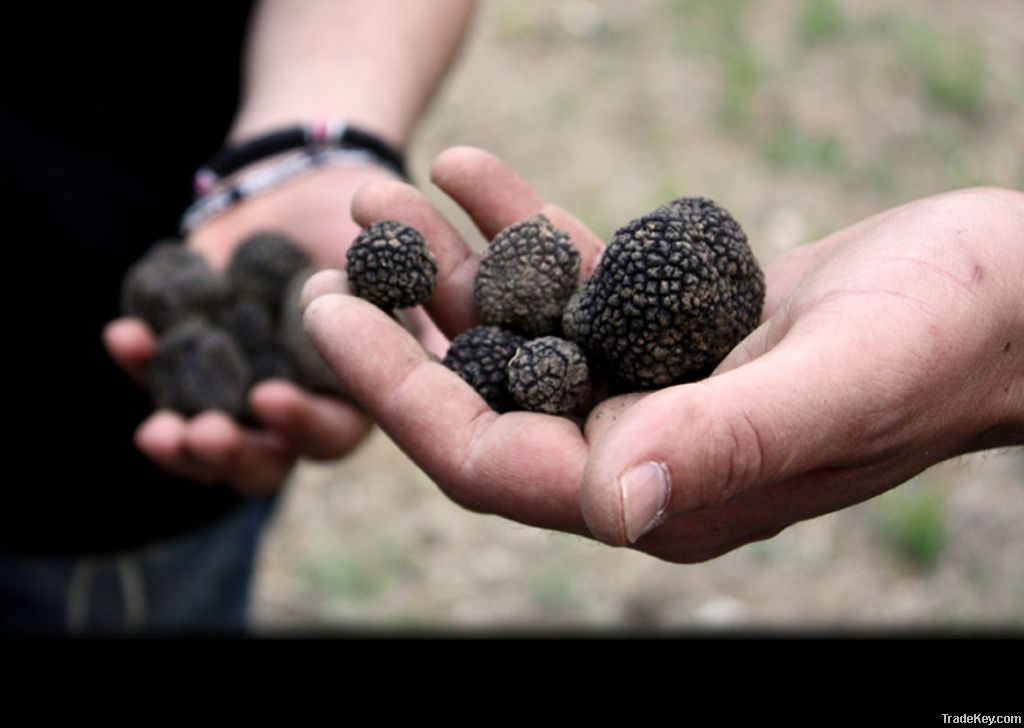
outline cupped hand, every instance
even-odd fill
[[[705,381],[608,399],[593,410],[582,429],[569,419],[520,411],[498,415],[460,378],[427,355],[414,338],[372,306],[346,294],[338,281],[314,277],[307,287],[306,329],[353,396],[453,500],[472,510],[498,514],[531,525],[590,535],[612,545],[630,545],[665,559],[683,562],[704,561],[752,541],[767,538],[793,523],[860,502],[903,482],[940,460],[969,451],[1024,441],[1024,194],[986,188],[943,195],[893,209],[787,255],[766,270],[768,290],[762,325],[740,344]],[[542,211],[570,232],[582,255],[584,277],[596,265],[601,244],[577,219],[550,205],[501,161],[480,150],[458,148],[442,153],[433,166],[433,180],[463,208],[487,237],[508,224]],[[477,257],[417,191],[394,181],[365,186],[353,202],[360,223],[393,217],[420,227],[439,260],[439,288],[426,308],[449,337],[477,322],[471,291]]]
[[[135,445],[156,464],[181,477],[204,482],[223,482],[247,494],[269,494],[282,484],[299,456],[325,460],[340,457],[355,447],[370,430],[370,422],[366,415],[350,404],[334,398],[314,395],[284,380],[267,380],[253,387],[248,398],[251,410],[263,429],[244,428],[225,414],[210,410],[189,419],[170,411],[157,411],[136,430]],[[240,240],[262,229],[277,229],[300,241],[318,267],[343,267],[348,245],[360,231],[350,215],[351,200],[357,189],[368,181],[394,178],[392,174],[379,167],[327,167],[264,195],[249,200],[198,228],[186,244],[202,253],[215,267],[224,268]],[[156,344],[152,331],[139,319],[123,318],[111,322],[102,333],[108,352],[126,373],[142,383]]]

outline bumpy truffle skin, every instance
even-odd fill
[[[753,254],[744,231],[731,215],[707,197],[676,199],[659,207],[654,213],[667,213],[678,219],[694,231],[699,231],[699,236],[712,251],[714,263],[721,277],[728,282],[734,314],[732,318],[734,330],[730,336],[737,343],[759,325],[765,293],[765,285],[763,272]]]
[[[275,343],[275,323],[269,310],[263,303],[255,299],[247,297],[242,297],[235,300],[226,310],[222,319],[223,327],[228,330],[247,353],[267,348]]]
[[[300,303],[303,286],[316,269],[308,268],[297,273],[289,283],[284,297],[279,326],[279,341],[293,369],[295,382],[309,391],[342,397],[346,394],[335,374],[324,360],[306,333],[303,324],[303,315]]]
[[[253,384],[269,379],[294,379],[295,375],[294,369],[285,352],[279,346],[270,346],[258,349],[247,352],[247,358],[251,371]]]
[[[575,343],[551,336],[533,340],[520,347],[508,366],[509,390],[518,404],[530,411],[559,415],[569,413],[585,402],[590,395],[591,384],[586,356]]]
[[[239,346],[226,331],[211,326],[196,318],[171,328],[158,342],[151,365],[150,382],[153,398],[158,407],[172,409],[188,417],[210,409],[220,410],[234,417],[240,417],[245,411],[246,395],[251,379],[250,369]]]
[[[514,333],[492,326],[481,326],[464,331],[452,340],[443,362],[479,393],[495,411],[504,412],[515,408],[515,403],[508,390],[508,365],[519,347],[525,343],[525,339]]]
[[[577,288],[580,265],[580,255],[566,232],[554,227],[544,215],[538,215],[507,227],[496,235],[481,260],[475,283],[474,293],[481,320],[486,324],[495,325],[535,337],[558,332],[559,324],[565,305]]]
[[[198,317],[210,320],[217,316],[227,297],[227,287],[223,277],[213,270],[202,256],[174,241],[163,241],[155,246],[127,272],[122,285],[121,308],[124,315],[141,318],[158,334],[189,318]]]
[[[764,276],[752,254],[743,231],[725,210],[706,198],[683,198],[662,206],[617,231],[594,273],[568,304],[562,324],[567,336],[604,360],[624,383],[642,388],[654,388],[706,375],[735,345],[758,325],[764,298]]]
[[[355,294],[387,311],[419,305],[429,299],[436,285],[437,263],[420,232],[414,228],[395,221],[384,221],[368,225],[357,237],[348,251],[346,270],[349,283]]]
[[[271,231],[262,231],[245,239],[235,251],[227,268],[227,277],[233,291],[240,296],[253,298],[263,303],[274,317],[278,316],[287,285],[296,273],[310,265],[309,257],[294,241],[282,234]]]

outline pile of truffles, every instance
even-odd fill
[[[759,324],[765,293],[764,276],[737,221],[711,200],[697,197],[676,199],[628,223],[616,232],[591,277],[579,284],[580,257],[568,234],[540,215],[515,223],[497,234],[482,257],[473,290],[482,325],[455,336],[444,360],[499,413],[519,409],[553,414],[584,415],[594,403],[595,394],[662,387],[703,378]],[[354,291],[388,309],[425,302],[432,291],[437,268],[419,233],[395,221],[366,229],[364,246],[376,245],[380,253],[350,254],[348,272]],[[382,288],[387,295],[368,292]]]
[[[310,391],[343,397],[339,383],[303,330],[300,294],[306,279],[315,271],[307,255],[295,242],[277,232],[264,231],[246,238],[237,248],[224,274],[213,269],[202,256],[171,239],[157,244],[125,274],[122,291],[122,314],[144,320],[159,337],[149,372],[149,385],[155,405],[191,416],[209,409],[220,410],[245,422],[253,422],[247,406],[249,388],[268,378],[288,378]]]

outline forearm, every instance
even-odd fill
[[[371,130],[395,144],[404,146],[416,121],[454,57],[469,21],[473,0],[432,0],[423,3],[404,0],[264,0],[255,12],[246,55],[244,97],[230,137],[237,140],[270,128],[318,118],[341,118]]]

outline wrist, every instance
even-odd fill
[[[994,431],[995,446],[1024,445],[1024,321],[1018,321],[1003,332],[1004,336],[997,340],[993,357],[998,377],[992,391],[993,409],[995,413],[996,424]],[[1024,298],[1016,300],[1017,309],[1024,309],[1021,303]]]
[[[324,109],[322,105],[314,102],[306,104],[294,103],[281,103],[256,106],[248,103],[239,111],[225,141],[225,144],[236,144],[279,128],[307,123],[315,119],[344,119],[352,125],[369,130],[394,147],[401,148],[407,143],[408,132],[400,125],[389,122],[388,115],[359,110],[350,106],[348,111],[341,113]]]
[[[1008,445],[1024,445],[1024,193],[1008,190],[987,190],[1002,206],[997,228],[1002,234],[997,237],[1002,258],[996,267],[1003,275],[1003,285],[999,287],[1001,294],[1000,319],[1003,323],[993,357],[1002,376],[994,390],[1003,442]]]
[[[387,168],[400,178],[408,179],[404,153],[372,131],[343,120],[318,119],[298,124],[276,128],[259,135],[225,146],[196,171],[193,182],[197,197],[181,218],[182,235],[187,236],[208,220],[223,214],[251,197],[263,195],[272,190],[326,166],[379,166]]]
[[[317,265],[328,267],[344,266],[344,249],[358,230],[350,215],[349,207],[352,197],[361,186],[375,180],[398,178],[388,168],[366,163],[360,164],[327,166],[288,182],[262,195],[245,200],[229,210],[199,225],[188,237],[188,245],[202,253],[216,267],[225,267],[238,243],[253,233],[267,229],[279,230],[294,237],[307,251]]]
[[[1024,445],[1024,244],[1024,194],[1010,190],[985,188],[965,191],[976,199],[975,218],[983,222],[978,235],[977,262],[973,283],[980,295],[989,294],[990,306],[987,314],[977,323],[983,327],[985,317],[992,323],[992,333],[988,339],[979,365],[992,372],[988,395],[989,424],[975,440],[982,445],[973,449]]]

